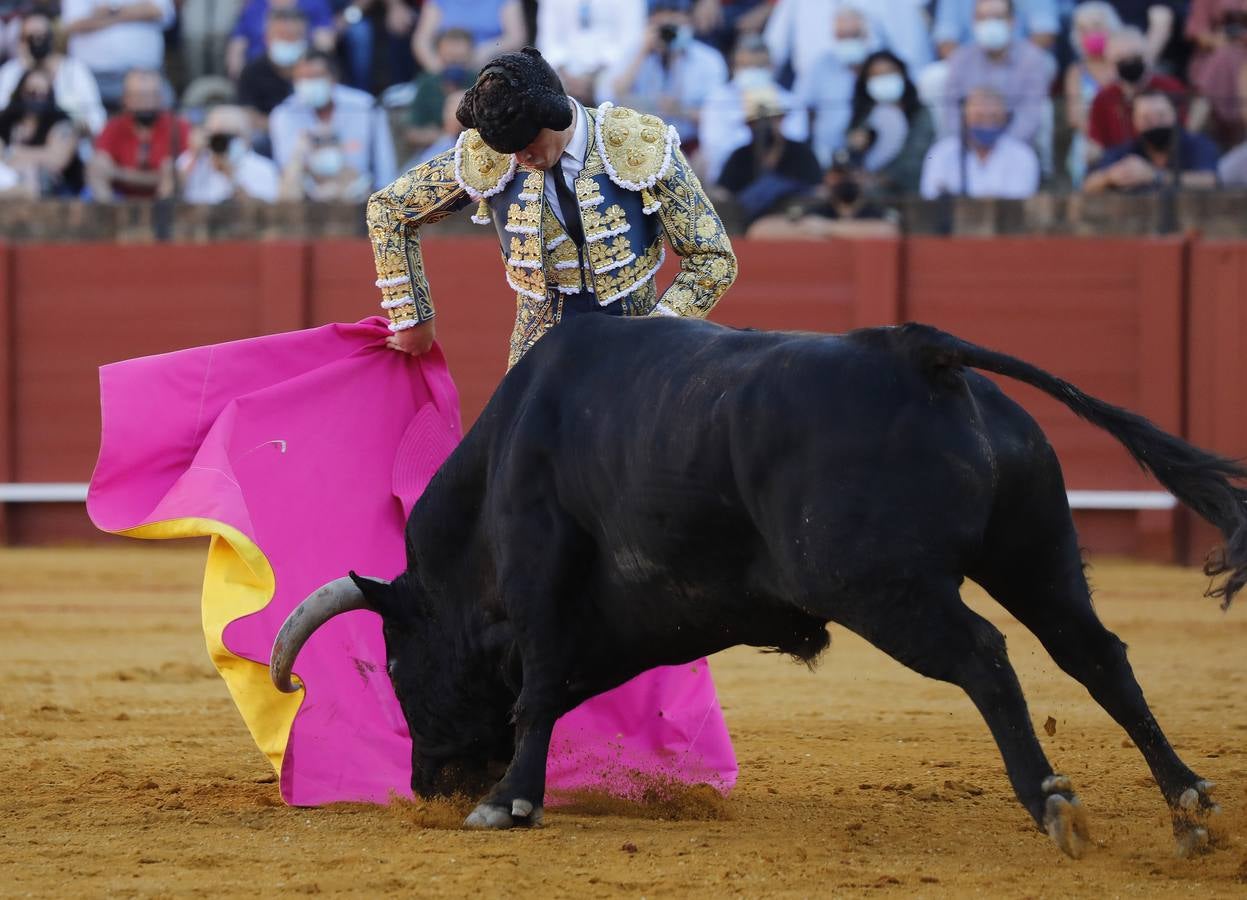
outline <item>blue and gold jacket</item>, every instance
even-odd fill
[[[655,117],[607,103],[589,111],[590,140],[583,169],[574,183],[585,234],[584,252],[579,251],[545,199],[543,171],[518,166],[514,156],[491,150],[474,129],[463,132],[454,148],[413,169],[371,197],[366,216],[385,308],[395,332],[424,322],[435,316],[417,234],[420,226],[440,220],[475,201],[479,204],[472,221],[496,226],[508,283],[517,293],[517,318],[510,345],[509,365],[514,365],[576,303],[616,314],[637,316],[660,314],[705,317],[736,277],[736,260],[723,225],[679,147],[676,130]],[[681,270],[660,298],[653,280],[664,258],[664,236],[681,259]]]

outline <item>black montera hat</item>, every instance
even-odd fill
[[[571,107],[558,75],[535,48],[526,47],[521,50],[501,54],[486,64],[464,96],[457,109],[457,118],[465,128],[476,128],[487,145],[500,153],[514,153],[529,145],[544,127],[560,132],[572,123]]]

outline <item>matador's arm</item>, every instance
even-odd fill
[[[722,222],[682,152],[676,146],[668,173],[652,187],[655,199],[661,203],[658,215],[667,238],[681,259],[680,271],[663,295],[655,312],[702,318],[706,317],[722,295],[732,284],[737,274],[737,261]]]
[[[443,219],[467,205],[470,199],[455,177],[455,151],[451,149],[412,169],[385,188],[372,195],[367,206],[367,225],[376,260],[377,285],[382,291],[382,305],[391,320],[391,330],[398,331],[421,324],[433,318],[435,314],[424,269],[418,233],[419,227]]]

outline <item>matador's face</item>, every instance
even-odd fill
[[[562,154],[568,142],[567,134],[563,131],[554,131],[548,128],[543,128],[532,142],[521,150],[514,154],[519,164],[544,171],[550,169]]]

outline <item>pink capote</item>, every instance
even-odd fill
[[[461,436],[456,392],[440,349],[416,360],[387,349],[385,319],[373,318],[351,325],[334,325],[115,363],[101,368],[102,441],[87,508],[97,526],[112,533],[182,520],[222,522],[253,542],[271,567],[275,586],[267,606],[227,624],[220,639],[228,653],[266,667],[273,637],[289,611],[314,589],[350,570],[390,579],[405,567],[403,528],[410,508]],[[330,621],[307,642],[294,667],[306,690],[286,741],[271,757],[279,770],[282,797],[295,806],[338,801],[386,801],[391,795],[409,796],[410,738],[387,676],[378,616],[354,611]],[[654,670],[582,705],[557,723],[549,766],[551,788],[597,787],[628,794],[659,778],[731,788],[738,770],[707,666],[700,663]],[[231,685],[240,710],[258,736],[255,717],[266,715],[273,698],[250,699]],[[218,588],[205,577],[205,630],[216,592],[224,598],[231,575]],[[272,690],[250,672],[251,692]],[[148,528],[144,536],[176,536]]]

